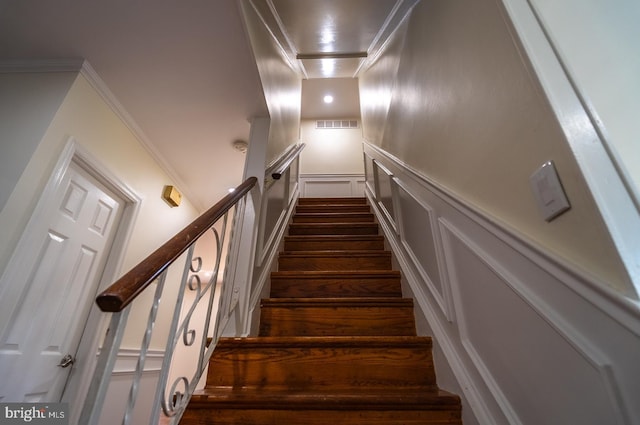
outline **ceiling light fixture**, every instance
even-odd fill
[[[234,149],[244,154],[247,152],[248,148],[248,143],[245,141],[241,140],[237,140],[232,143]]]
[[[332,95],[325,95],[323,99],[324,103],[325,103],[329,104],[333,102],[334,99]]]

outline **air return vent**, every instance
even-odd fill
[[[316,123],[316,129],[351,129],[358,128],[358,120],[317,120]]]

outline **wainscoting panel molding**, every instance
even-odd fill
[[[492,218],[477,210],[391,155],[365,142],[366,192],[418,306],[427,320],[457,382],[440,385],[462,388],[462,395],[478,423],[535,425],[545,423],[615,424],[628,425],[640,423],[640,404],[636,402],[640,389],[640,305],[596,282]],[[372,166],[375,176],[373,181],[368,177]],[[393,205],[392,216],[387,210],[387,205]],[[387,196],[393,199],[383,203],[381,199]]]
[[[425,201],[417,199],[403,184],[400,180],[396,178],[397,186],[398,219],[400,235],[400,240],[411,261],[415,265],[420,276],[436,300],[443,314],[450,320],[452,316],[451,298],[448,289],[448,285],[444,284],[446,277],[444,273],[444,259],[441,254],[442,250],[439,246],[441,242],[438,232],[437,218],[433,210]],[[421,224],[416,226],[416,222]]]
[[[266,184],[262,197],[260,211],[260,218],[258,234],[258,248],[257,264],[262,264],[271,247],[273,246],[277,231],[283,224],[286,208],[289,198],[286,192],[288,184],[286,179],[272,180],[270,184]]]
[[[364,196],[365,177],[361,174],[300,174],[300,191],[301,197],[360,197]]]
[[[365,176],[365,185],[367,190],[371,192],[371,194],[376,194],[375,183],[375,176],[373,158],[365,153],[363,155],[364,160]]]
[[[141,351],[137,349],[121,349],[118,354],[105,400],[104,408],[99,423],[101,425],[110,425],[121,422],[127,405],[131,385],[135,372],[138,359]],[[132,423],[147,423],[151,414],[154,402],[155,391],[159,380],[165,351],[155,350],[150,350],[147,354],[144,368],[139,385],[138,399],[134,410]]]
[[[397,235],[398,229],[396,219],[394,203],[394,188],[397,183],[394,181],[392,172],[390,171],[379,162],[374,159],[374,176],[376,199],[382,212],[387,216],[387,219]]]
[[[547,303],[529,291],[525,283],[505,269],[499,262],[445,220],[441,220],[444,231],[445,249],[455,276],[452,280],[452,289],[458,314],[461,339],[467,353],[498,399],[519,400],[521,405],[516,411],[540,424],[548,421],[546,407],[557,403],[563,405],[564,417],[554,416],[560,423],[586,423],[590,420],[596,423],[606,423],[615,417],[618,423],[623,423],[620,410],[615,407],[623,401],[617,400],[607,390],[612,387],[608,373],[609,361],[583,342],[583,338],[549,307]],[[500,340],[500,346],[485,336],[493,333],[510,336]],[[503,307],[488,314],[486,307],[495,303]],[[521,389],[503,395],[501,388]],[[547,391],[548,383],[553,383],[554,391]],[[572,390],[585,387],[591,390],[586,392]],[[523,423],[512,415],[512,423]],[[556,399],[558,393],[566,394],[560,399]],[[531,367],[536,364],[546,365],[542,367]]]

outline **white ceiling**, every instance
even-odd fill
[[[141,135],[164,160],[182,190],[201,208],[211,205],[226,193],[227,188],[240,184],[245,157],[231,147],[234,140],[248,140],[251,117],[268,115],[257,70],[244,31],[237,2],[201,0],[189,2],[146,0],[114,0],[98,2],[82,0],[0,0],[0,60],[86,59],[129,114],[140,130]],[[257,7],[270,10],[279,22],[280,41],[295,63],[297,54],[346,54],[347,58],[328,58],[297,61],[303,76],[320,78],[324,60],[333,60],[341,78],[304,82],[302,113],[305,118],[330,118],[359,116],[359,104],[355,98],[337,94],[357,93],[357,84],[352,78],[365,58],[352,56],[375,52],[393,27],[393,21],[415,1],[393,0],[256,0]],[[313,97],[331,90],[336,98],[332,111]]]

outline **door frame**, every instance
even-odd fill
[[[26,265],[22,259],[27,258],[38,239],[39,234],[56,202],[55,195],[72,163],[82,168],[92,177],[112,191],[124,201],[122,214],[110,249],[107,254],[107,260],[97,287],[98,292],[110,285],[118,276],[122,267],[126,250],[141,206],[142,198],[72,137],[68,139],[39,198],[31,216],[8,263],[0,282],[10,282],[15,274],[22,273]],[[71,372],[62,395],[62,401],[69,403],[71,419],[78,417],[97,362],[96,354],[106,326],[107,318],[94,304],[90,310],[84,330],[75,356],[82,360]],[[0,293],[11,295],[11,288],[6,285],[0,288]]]

